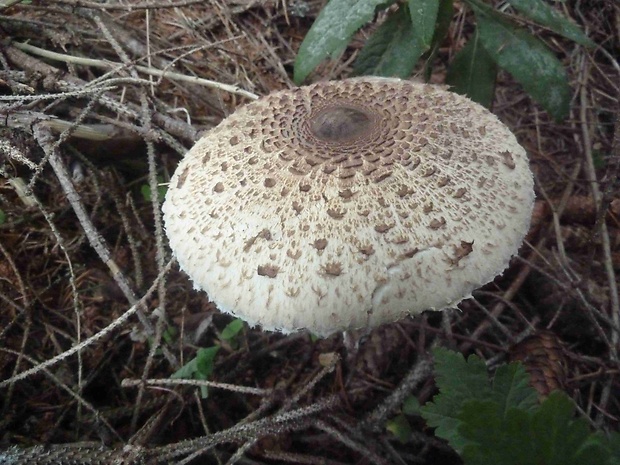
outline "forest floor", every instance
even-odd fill
[[[417,418],[412,418],[412,440],[401,444],[384,426],[397,412],[385,401],[407,377],[407,389],[423,404],[437,392],[431,370],[421,370],[434,344],[482,357],[491,370],[510,359],[526,358],[535,387],[543,394],[553,388],[565,390],[595,429],[617,430],[620,422],[620,390],[618,280],[620,269],[620,130],[613,125],[620,105],[620,6],[612,0],[566,1],[561,7],[600,47],[591,51],[531,25],[525,25],[555,51],[568,70],[573,93],[569,118],[559,123],[551,119],[507,73],[499,72],[492,111],[510,128],[527,151],[535,177],[537,197],[531,231],[509,270],[451,311],[426,313],[378,328],[353,345],[341,335],[318,340],[303,332],[285,336],[246,326],[232,338],[221,332],[234,319],[218,312],[205,293],[198,292],[173,261],[161,226],[160,195],[181,157],[199,136],[256,95],[293,87],[291,76],[297,49],[325,2],[313,0],[115,1],[58,0],[0,3],[0,109],[2,113],[0,156],[0,447],[93,442],[113,447],[129,444],[145,447],[183,445],[175,457],[202,456],[191,463],[307,463],[312,464],[387,463],[458,463],[458,457]],[[457,2],[449,33],[432,66],[431,82],[443,83],[447,64],[472,32],[472,14]],[[218,347],[209,381],[215,382],[204,399],[199,387],[183,385],[169,377],[204,348]],[[342,58],[324,63],[312,74],[310,81],[348,78],[350,64],[375,25],[370,24],[357,33]],[[187,439],[206,437],[208,442],[188,443]]]

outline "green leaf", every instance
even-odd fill
[[[453,0],[439,0],[437,16],[433,37],[430,50],[426,59],[424,70],[424,75],[426,82],[430,79],[433,69],[432,64],[438,51],[448,32],[454,13]]]
[[[1,208],[0,210],[0,225],[4,224],[6,221],[6,214]]]
[[[599,436],[591,434],[586,420],[582,418],[573,419],[575,407],[573,402],[564,392],[556,391],[550,394],[532,416],[532,433],[536,440],[540,463],[552,465],[580,465],[588,463],[595,464],[605,463],[610,453],[605,449]]]
[[[478,357],[472,354],[466,362],[462,355],[443,348],[435,348],[433,352],[435,360],[436,383],[440,393],[434,397],[433,401],[428,403],[421,407],[421,414],[429,426],[437,428],[435,434],[440,437],[446,439],[455,450],[461,451],[465,444],[462,437],[458,433],[458,428],[461,422],[458,416],[465,402],[475,399],[483,400],[489,398],[492,394],[485,363]]]
[[[385,20],[368,40],[356,59],[353,69],[354,75],[373,75],[404,78],[410,75],[416,63],[425,49],[414,33],[409,14],[405,5],[393,13]]]
[[[476,13],[481,43],[500,67],[509,72],[535,100],[539,102],[556,120],[562,120],[568,115],[571,93],[566,72],[561,63],[545,45],[525,30],[517,28],[500,15],[480,6],[477,1],[467,0]]]
[[[530,411],[511,407],[506,412],[499,403],[491,400],[482,401],[476,400],[465,403],[458,417],[461,421],[459,432],[463,437],[465,445],[463,449],[462,456],[466,465],[569,465],[602,464],[607,463],[609,452],[601,435],[590,433],[587,423],[582,419],[573,419],[574,406],[571,400],[562,392],[554,392],[537,408]]]
[[[209,348],[200,348],[197,352],[195,357],[184,365],[173,374],[171,376],[172,379],[196,379],[194,375],[198,374],[204,376],[210,376],[213,369],[213,361],[219,349],[219,346],[214,346]]]
[[[177,329],[173,326],[169,326],[163,331],[162,336],[165,342],[169,345],[173,343],[178,333]]]
[[[196,357],[188,362],[171,375],[171,379],[192,379],[194,374],[197,370],[197,364]]]
[[[465,444],[461,454],[466,465],[514,465],[537,464],[532,455],[533,442],[529,430],[529,416],[526,412],[515,409],[510,410],[505,418],[501,413],[501,408],[498,403],[490,400],[473,400],[465,404],[459,416],[461,423],[459,427],[459,433],[463,438]]]
[[[616,465],[620,456],[620,435],[616,434],[606,437],[599,433],[591,433],[586,419],[574,417],[574,403],[565,393],[558,391],[552,393],[541,404],[537,404],[535,391],[528,385],[529,377],[522,365],[517,363],[502,366],[497,369],[492,384],[481,382],[488,379],[484,363],[476,357],[470,357],[466,363],[461,355],[442,349],[434,350],[437,372],[436,381],[441,393],[420,410],[430,426],[437,426],[436,435],[447,440],[452,447],[460,453],[466,465]]]
[[[453,0],[440,0],[438,7],[437,17],[433,39],[433,47],[443,41],[449,30],[450,24],[454,14]]]
[[[361,51],[354,66],[354,75],[374,75],[405,78],[410,75],[419,59],[431,46],[433,39],[440,5],[438,0],[409,0],[407,5],[402,5],[397,11],[392,13],[369,39]]]
[[[202,348],[198,350],[195,357],[170,376],[173,379],[187,379],[208,380],[213,371],[214,365],[214,360],[217,353],[220,348],[219,345],[207,348]],[[201,394],[203,398],[207,398],[208,392],[206,386],[201,386]]]
[[[159,200],[161,201],[164,199],[167,189],[167,185],[160,185],[163,183],[163,179],[161,176],[157,176],[158,183],[157,192]],[[145,201],[151,201],[152,198],[150,186],[147,184],[142,184],[141,187],[141,193]]]
[[[344,49],[355,32],[363,25],[373,18],[377,7],[390,5],[394,0],[386,3],[386,0],[331,0],[322,10],[303,41],[295,61],[294,72],[294,80],[297,84],[301,84],[309,74],[320,62],[329,57],[334,57]]]
[[[530,378],[524,367],[521,363],[511,363],[509,364],[500,366],[496,371],[493,380],[493,399],[497,402],[501,409],[503,416],[512,408],[516,408],[525,411],[530,411],[538,406],[538,396],[536,390],[529,385]]]
[[[214,366],[214,360],[216,355],[219,350],[220,346],[214,346],[207,348],[202,348],[198,350],[196,355],[197,365],[197,374],[198,374],[204,377],[200,379],[207,379],[212,374]]]
[[[435,362],[436,380],[436,384],[440,391],[454,389],[453,396],[459,403],[470,398],[479,398],[484,399],[490,391],[490,385],[488,381],[488,374],[485,362],[476,355],[470,355],[466,361],[462,354],[440,347],[436,347],[433,352]]]
[[[474,101],[488,108],[490,107],[493,100],[496,76],[497,72],[497,65],[491,56],[484,48],[480,42],[478,30],[476,30],[475,34],[467,43],[464,48],[457,53],[449,67],[446,79],[446,83],[450,85],[456,93],[467,96]]]
[[[408,0],[409,9],[411,22],[416,42],[420,44],[424,51],[430,49],[434,34],[438,16],[439,4],[439,0]]]
[[[220,334],[221,339],[229,341],[238,335],[243,328],[244,324],[243,320],[237,318],[231,322],[224,328]]]
[[[411,439],[412,430],[410,425],[408,421],[405,416],[401,414],[402,415],[398,415],[387,422],[386,429],[396,436],[396,437],[401,443],[405,443]]]
[[[541,0],[508,0],[508,2],[517,9],[520,13],[541,25],[547,27],[553,31],[581,45],[588,47],[595,47],[596,45],[592,40],[588,38],[580,28],[561,13],[548,4]]]

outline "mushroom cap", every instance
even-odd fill
[[[358,78],[334,82],[323,82],[271,94],[240,108],[203,136],[181,161],[172,177],[163,208],[166,232],[179,265],[221,310],[264,328],[289,332],[305,328],[321,336],[348,329],[369,328],[429,309],[452,307],[503,271],[520,246],[529,226],[534,199],[532,175],[525,152],[509,129],[487,110],[466,98],[435,86],[394,79]]]

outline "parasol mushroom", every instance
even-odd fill
[[[484,107],[440,87],[395,79],[357,78],[334,82],[324,82],[274,93],[245,105],[204,135],[181,161],[172,177],[163,208],[166,232],[179,265],[220,309],[269,330],[291,331],[306,329],[322,336],[349,329],[370,328],[427,310],[452,307],[503,271],[520,246],[529,226],[534,197],[532,175],[525,152],[509,129]]]

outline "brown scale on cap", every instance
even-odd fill
[[[409,314],[454,305],[504,269],[527,232],[533,201],[533,182],[525,153],[508,129],[488,111],[465,98],[436,87],[392,79],[360,78],[336,82],[325,82],[269,95],[241,108],[208,133],[188,153],[172,178],[163,209],[169,242],[182,269],[222,309],[268,329],[288,331],[306,328],[322,336],[350,328],[373,327]]]

